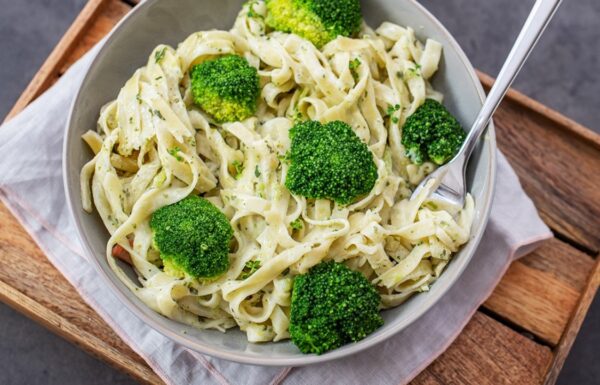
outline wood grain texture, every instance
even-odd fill
[[[64,338],[70,341],[94,356],[104,360],[108,356],[115,357],[115,359],[108,362],[115,368],[129,374],[143,383],[152,384],[158,384],[162,383],[161,379],[148,367],[144,364],[141,364],[135,360],[136,356],[124,354],[108,341],[104,340],[98,336],[84,331],[57,314],[51,312],[44,306],[36,302],[31,298],[0,281],[0,300],[14,309],[26,315],[30,318]]]
[[[558,240],[552,239],[539,249],[523,260],[513,263],[493,293],[483,306],[514,324],[518,325],[552,346],[557,345],[576,306],[590,271],[593,267],[594,263],[593,259]],[[530,259],[536,262],[526,263]]]
[[[596,203],[600,200],[600,135],[588,130],[564,117],[557,117],[557,113],[546,107],[541,107],[537,103],[512,89],[494,117],[499,147],[505,154],[517,173],[525,190],[535,203],[544,221],[554,230],[585,248],[592,254],[597,255],[600,250],[600,205]],[[483,76],[484,85],[492,82]]]
[[[476,313],[463,332],[444,354],[443,354],[412,382],[414,385],[435,384],[466,384],[491,385],[514,384],[524,385],[541,383],[553,355],[549,348],[538,344],[481,313]]]
[[[571,246],[555,238],[542,244],[540,248],[534,252],[519,260],[519,262],[534,269],[551,274],[553,278],[564,282],[580,292],[584,290],[589,274],[593,267],[594,263],[594,259],[588,255],[578,251]]]
[[[558,343],[570,316],[577,303],[580,293],[567,284],[553,278],[550,274],[533,269],[517,261],[509,269],[491,296],[484,305],[498,314],[531,332],[543,340],[554,346]]]
[[[106,361],[113,366],[131,375],[142,382],[155,383],[160,380],[141,358],[127,345],[114,332],[79,296],[74,289],[62,275],[49,261],[4,205],[0,204],[0,288],[0,300],[37,321],[49,329],[81,347],[90,353]]]
[[[60,68],[67,56],[79,42],[82,35],[87,33],[87,27],[103,9],[108,0],[89,0],[89,1],[78,16],[41,67],[6,117],[5,122],[22,110],[32,101],[49,87],[56,79]]]
[[[557,373],[576,335],[595,289],[588,279],[594,261],[562,241],[552,240],[536,252],[513,265],[495,293],[485,305],[488,310],[552,344],[558,343],[554,358],[550,349],[527,338],[488,316],[478,312],[449,350],[415,379],[414,384],[540,384]],[[590,174],[600,150],[598,136],[547,108],[516,92],[510,91],[496,118],[500,146],[506,153],[543,216],[554,229],[590,251],[598,250],[600,216],[591,217],[589,199],[595,198],[590,184],[597,182]],[[160,381],[141,358],[126,345],[75,292],[68,282],[53,267],[4,207],[0,205],[0,298],[54,331],[145,383],[156,383]],[[21,109],[64,72],[66,68],[95,44],[131,9],[125,2],[114,0],[92,0],[81,18],[86,23],[79,23],[70,35],[77,36],[75,45],[66,35],[60,52],[55,52],[54,67],[43,68],[38,80],[27,91],[14,111]],[[541,169],[548,152],[555,154],[545,160],[552,162],[548,172]],[[493,80],[480,73],[483,84],[489,86]],[[536,285],[551,285],[561,290],[538,289]],[[589,179],[582,189],[572,187],[585,178]],[[572,180],[571,188],[555,185]],[[545,315],[554,312],[549,322]],[[569,201],[566,193],[575,193]]]
[[[125,3],[120,1],[109,1],[104,7],[103,11],[98,14],[98,16],[89,22],[88,32],[82,35],[80,40],[66,57],[57,74],[61,75],[76,61],[82,56],[92,47],[110,32],[117,22],[131,10],[131,7]]]
[[[553,109],[533,99],[514,89],[509,89],[506,95],[507,100],[509,100],[520,105],[524,109],[532,111],[549,119],[556,125],[568,131],[600,149],[600,135],[584,126]],[[496,80],[489,75],[480,71],[477,71],[480,80],[484,87],[489,90]]]

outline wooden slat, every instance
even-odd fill
[[[0,300],[37,321],[54,332],[73,342],[92,354],[105,360],[115,367],[146,383],[155,384],[160,381],[156,375],[138,355],[114,333],[112,329],[99,317],[97,313],[83,302],[74,289],[46,258],[43,253],[10,213],[4,205],[0,204],[0,267]]]
[[[519,334],[481,313],[476,313],[463,332],[444,354],[443,354],[413,381],[413,385],[436,384],[464,384],[491,385],[514,384],[524,385],[541,383],[552,357],[551,350]]]
[[[556,231],[582,246],[594,254],[598,254],[600,247],[600,205],[594,203],[600,200],[600,143],[600,136],[557,114],[547,107],[541,107],[537,103],[512,89],[494,117],[497,131],[498,144],[516,171],[525,190],[531,197],[545,222]],[[488,87],[494,82],[482,74],[482,82]]]
[[[144,383],[151,384],[158,384],[162,383],[161,379],[147,366],[132,359],[132,355],[125,355],[113,346],[110,341],[106,341],[90,333],[83,331],[63,318],[59,315],[55,313],[49,312],[47,308],[33,300],[29,297],[0,281],[0,300],[11,307],[20,312],[64,338],[74,343],[94,356],[104,360],[108,356],[117,358],[109,363],[117,369],[129,374],[133,377]]]
[[[8,120],[24,108],[38,96],[54,84],[63,73],[76,61],[107,34],[124,15],[132,9],[123,1],[90,0],[72,25],[30,83],[6,118]]]
[[[543,270],[521,261],[514,262],[490,298],[485,302],[485,307],[504,318],[525,329],[553,346],[557,345],[577,304],[588,275],[594,264],[592,258],[566,245],[559,240],[553,239],[526,259],[534,259],[544,261],[546,267],[556,260],[560,260],[565,269],[559,272],[556,268]]]
[[[47,59],[6,117],[6,121],[23,109],[33,100],[49,87],[55,80],[59,69],[64,61],[75,45],[79,44],[81,36],[87,32],[87,27],[90,23],[102,9],[107,0],[89,0],[89,1]]]
[[[62,75],[68,68],[106,35],[107,35],[118,21],[131,10],[131,7],[125,3],[120,1],[109,1],[105,6],[104,10],[98,14],[96,18],[91,21],[88,28],[88,32],[84,34],[78,44],[74,46],[73,50],[66,56],[64,63],[60,68],[59,75]]]
[[[523,109],[532,111],[547,118],[552,121],[555,125],[564,129],[586,141],[600,149],[600,134],[593,131],[553,109],[531,98],[516,90],[511,88],[506,94],[506,98],[520,105]],[[476,71],[480,80],[486,89],[490,89],[496,80],[489,75],[480,71]]]
[[[573,309],[577,304],[580,293],[569,286],[558,280],[553,279],[549,274],[532,269],[518,262],[512,265],[485,305],[496,313],[501,315],[536,335],[552,345],[556,345],[560,339]]]
[[[553,239],[546,242],[536,251],[519,260],[519,262],[524,264],[529,267],[552,275],[553,279],[557,279],[569,285],[579,292],[583,292],[587,280],[594,263],[593,258],[576,250],[571,246],[557,239]]]

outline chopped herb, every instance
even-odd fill
[[[399,104],[397,104],[393,106],[391,105],[389,105],[387,111],[387,116],[391,117],[391,121],[395,124],[397,124],[399,122],[399,118],[396,116],[393,115],[401,108]]]
[[[278,154],[277,157],[281,163],[286,162],[289,160],[289,154],[287,153],[285,154]]]
[[[161,62],[165,56],[166,52],[166,47],[164,47],[160,50],[155,52],[155,61],[157,64]]]
[[[196,142],[195,138],[191,137],[189,137],[184,139],[189,145],[194,147],[196,146]]]
[[[162,79],[162,76],[159,76],[155,78],[155,80],[159,80]]]
[[[421,76],[420,69],[421,69],[421,65],[417,63],[414,68],[409,68],[408,70],[409,74],[413,75],[414,76]]]
[[[403,73],[400,71],[399,70],[396,74],[399,79],[402,79],[403,77]]]
[[[235,160],[232,164],[235,170],[234,178],[238,179],[241,175],[244,169],[244,167],[243,163],[238,162],[240,161]]]
[[[358,81],[359,76],[358,71],[357,71],[361,64],[361,62],[359,58],[354,58],[356,59],[351,60],[349,64],[349,68],[353,77],[356,83],[357,80]]]
[[[359,58],[356,58],[351,61],[350,61],[349,65],[350,69],[357,69],[361,64],[361,62]]]
[[[295,124],[302,122],[304,117],[301,111],[296,111],[293,118]]]
[[[162,187],[162,186],[166,180],[166,175],[164,171],[164,170],[157,174],[156,176],[153,183],[155,188],[159,188]]]
[[[396,106],[389,105],[387,109],[387,115],[385,116],[391,116],[397,111],[400,109],[400,105],[398,104],[394,105]]]
[[[253,7],[259,3],[255,0],[253,0],[248,2],[248,9],[247,16],[251,18],[256,18],[254,17],[262,18],[263,16],[255,12]]]
[[[301,230],[303,227],[303,221],[299,218],[290,223],[290,227],[294,230]]]
[[[134,118],[132,115],[129,119],[129,123],[132,124],[133,124]]]
[[[162,114],[161,114],[160,110],[156,109],[151,112],[160,119],[162,120],[166,120]]]
[[[184,160],[183,159],[179,154],[179,152],[182,150],[178,147],[174,147],[174,148],[168,150],[168,153],[173,156],[176,160],[180,162]]]
[[[142,104],[141,94],[139,92],[136,96],[136,100],[137,100],[139,104]]]
[[[256,165],[255,170],[255,175],[258,179],[261,175],[261,172],[258,165]]]
[[[248,278],[256,272],[261,266],[261,262],[259,261],[247,261],[245,265],[243,270],[239,277],[239,279],[244,280]]]

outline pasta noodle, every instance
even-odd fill
[[[357,39],[340,37],[320,49],[296,35],[266,31],[264,2],[253,2],[253,16],[248,16],[249,5],[245,5],[231,31],[207,31],[192,34],[175,49],[162,44],[153,51],[146,66],[137,70],[114,100],[101,109],[97,132],[87,132],[83,138],[96,155],[81,171],[82,205],[91,214],[94,206],[111,235],[105,253],[114,272],[146,305],[167,317],[199,328],[224,330],[238,325],[252,342],[273,341],[289,338],[290,294],[294,275],[301,274],[324,260],[333,259],[365,274],[378,287],[384,308],[400,305],[414,293],[426,291],[443,271],[453,255],[469,238],[475,203],[469,195],[463,209],[442,208],[427,200],[428,189],[410,201],[411,189],[435,169],[435,164],[414,165],[408,160],[401,142],[402,124],[427,98],[442,99],[428,81],[437,70],[443,46],[431,39],[422,44],[411,29],[385,22],[375,31],[364,25]],[[290,194],[284,186],[288,165],[282,159],[291,146],[288,134],[296,119],[326,121],[341,120],[347,122],[370,148],[378,169],[378,180],[369,195],[350,205],[342,206],[328,200],[310,200]],[[155,210],[179,201],[191,194],[201,194],[226,213],[234,230],[235,247],[230,255],[230,269],[212,282],[173,277],[164,272],[158,252],[153,248],[149,219]],[[193,103],[188,72],[195,64],[226,54],[241,55],[258,70],[262,89],[256,116],[241,122],[216,124]],[[131,280],[111,254],[117,244],[129,252],[139,280]],[[260,261],[260,269],[245,279],[239,278],[247,261]],[[302,230],[293,232],[289,224],[300,218],[304,223]],[[385,115],[388,107],[398,106],[395,120]],[[244,165],[240,174],[236,175],[235,165]]]

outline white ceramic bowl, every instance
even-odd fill
[[[82,209],[79,185],[80,168],[93,156],[80,138],[84,132],[95,127],[101,106],[116,97],[121,87],[136,69],[144,65],[153,48],[161,42],[175,46],[193,32],[211,29],[230,29],[242,5],[243,0],[147,0],[133,10],[112,32],[88,71],[70,112],[64,146],[64,166],[65,184],[69,205],[87,254],[106,283],[129,309],[147,324],[168,337],[195,351],[230,360],[244,363],[275,366],[298,366],[335,359],[358,352],[389,338],[412,323],[432,306],[460,276],[473,254],[483,234],[490,208],[495,174],[495,135],[491,126],[468,167],[469,190],[475,198],[476,211],[471,240],[456,256],[429,292],[417,295],[401,306],[383,312],[384,326],[360,342],[348,345],[322,355],[304,355],[289,341],[260,344],[248,343],[244,333],[236,329],[223,333],[216,331],[201,331],[170,320],[150,310],[127,289],[112,272],[105,258],[105,246],[109,236],[98,216],[86,214]],[[364,0],[362,13],[370,26],[377,26],[385,20],[414,28],[420,39],[432,38],[444,44],[444,52],[439,73],[435,77],[433,86],[445,94],[445,103],[466,128],[470,126],[482,104],[484,93],[472,66],[459,46],[445,28],[426,10],[414,0]]]

